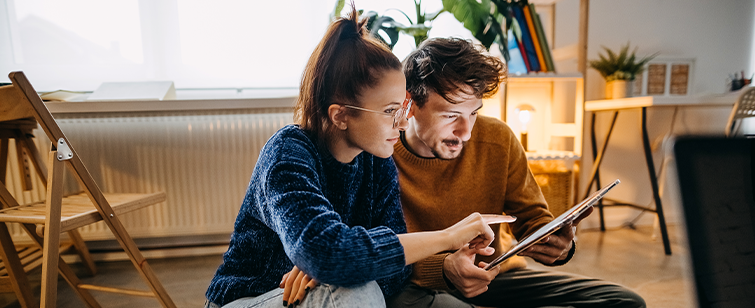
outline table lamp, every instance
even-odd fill
[[[517,106],[515,110],[518,116],[519,120],[521,124],[521,128],[520,130],[521,136],[520,140],[525,151],[528,151],[528,145],[527,138],[528,133],[527,126],[532,119],[532,113],[536,110],[530,105],[526,104],[522,104]]]

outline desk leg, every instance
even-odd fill
[[[642,110],[641,122],[644,151],[652,188],[653,196],[656,207],[656,212],[658,216],[665,253],[667,255],[671,255],[671,250],[664,214],[660,197],[658,181],[655,171],[654,163],[647,130],[647,107],[643,107]]]
[[[586,188],[583,199],[587,198],[591,190],[594,181],[597,185],[597,189],[600,189],[599,168],[604,156],[605,150],[606,150],[618,115],[618,111],[615,111],[613,115],[611,123],[602,147],[598,154],[595,129],[596,112],[592,113],[591,134],[592,150],[594,162],[589,180],[587,182]],[[605,231],[605,226],[603,210],[603,205],[602,200],[598,202],[598,206],[600,222],[600,227],[601,231]]]

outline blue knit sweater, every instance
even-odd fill
[[[392,159],[381,159],[363,151],[348,165],[334,159],[324,146],[318,146],[299,126],[290,125],[281,129],[269,139],[261,152],[236,221],[229,248],[206,293],[207,299],[221,306],[242,297],[254,297],[278,288],[283,275],[291,270],[294,265],[320,282],[340,286],[350,286],[376,280],[386,297],[403,288],[412,268],[405,265],[404,251],[396,234],[407,232],[400,204],[397,172]]]

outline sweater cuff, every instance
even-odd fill
[[[412,276],[412,282],[418,286],[426,289],[435,290],[441,290],[448,291],[453,290],[447,283],[443,273],[443,264],[446,257],[452,253],[442,253],[440,254],[436,254],[414,264]]]
[[[576,247],[576,243],[573,239],[572,241],[572,246],[568,253],[567,257],[565,259],[561,260],[557,260],[550,266],[560,266],[564,265],[570,261],[573,257],[575,253]]]

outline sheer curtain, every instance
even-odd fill
[[[7,82],[7,73],[13,70],[24,70],[39,91],[57,90],[92,91],[103,82],[159,80],[172,80],[177,88],[297,88],[306,61],[327,27],[336,0],[255,1],[241,0],[202,1],[190,0],[0,0],[0,82]],[[407,18],[393,8],[398,8],[415,19],[413,0],[355,0],[358,9],[371,10],[392,16],[401,23],[408,24]],[[432,36],[469,36],[458,22],[447,12],[433,24]],[[414,48],[413,38],[403,35],[394,51],[401,60]],[[423,5],[429,13],[442,8],[441,0],[426,0]]]

